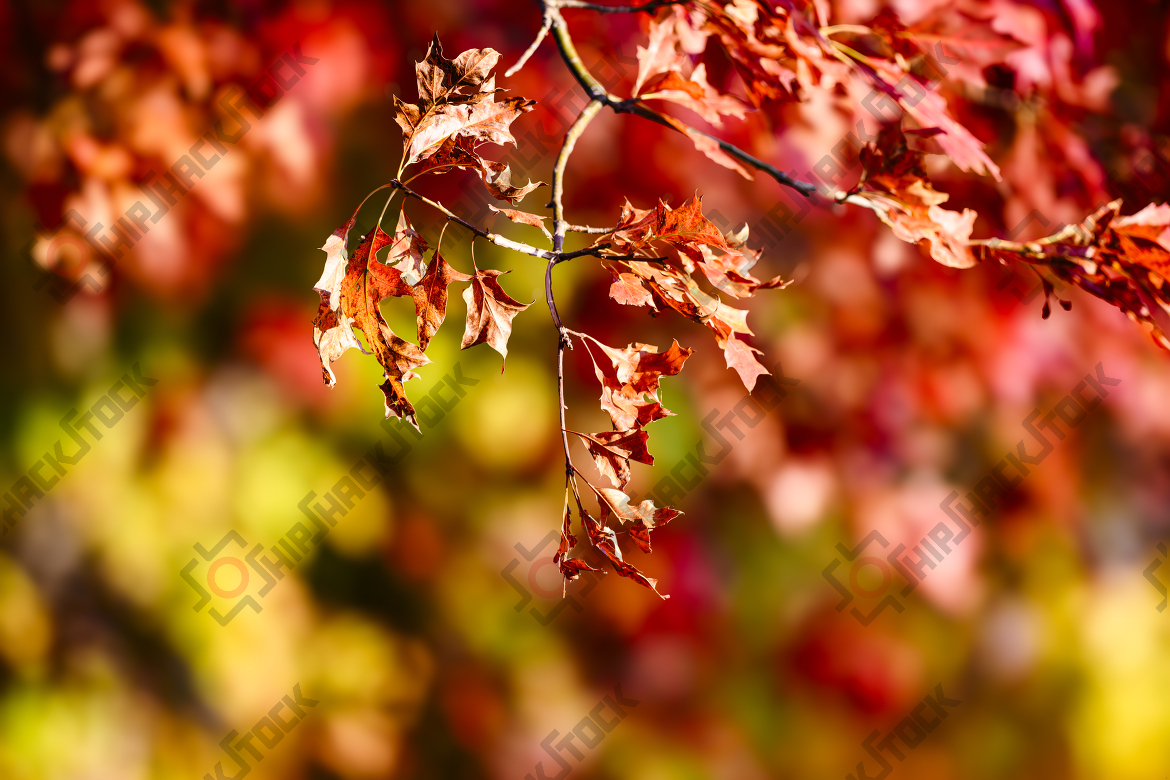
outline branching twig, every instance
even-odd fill
[[[439,203],[428,198],[412,190],[397,180],[393,180],[389,186],[402,190],[405,195],[420,200],[445,214],[448,220],[455,222],[476,234],[499,246],[532,256],[553,261],[559,258],[558,253],[552,251],[541,249],[509,239],[498,234],[487,231],[472,224],[454,214]]]
[[[682,131],[663,116],[643,105],[638,98],[622,99],[608,93],[604,86],[593,77],[576,50],[567,26],[558,10],[567,0],[544,0],[545,15],[552,20],[554,38],[564,61],[571,72],[592,100],[597,101],[620,113],[632,113],[682,133]],[[724,152],[771,176],[780,184],[794,188],[807,197],[816,192],[816,185],[793,179],[778,169],[731,144],[705,132],[691,128],[691,130],[714,140]]]
[[[536,51],[543,40],[548,33],[552,24],[552,20],[550,15],[546,13],[544,16],[542,25],[535,39],[525,52],[521,56],[516,63],[505,72],[505,77],[510,77],[519,71]]]

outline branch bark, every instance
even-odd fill
[[[578,252],[567,255],[562,253],[567,225],[564,215],[563,199],[564,179],[567,164],[577,140],[602,106],[601,102],[594,100],[585,107],[568,131],[554,167],[552,182],[553,233],[553,248],[554,256],[550,258],[546,267],[545,280],[546,301],[558,336],[558,396],[560,423],[567,475],[570,480],[574,472],[566,430],[563,369],[564,351],[572,345],[557,311],[552,286],[552,270],[557,263],[582,253]]]

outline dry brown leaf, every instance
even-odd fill
[[[461,346],[464,349],[485,342],[507,360],[507,343],[511,333],[513,318],[532,304],[522,304],[513,299],[500,287],[497,277],[507,272],[492,269],[482,270],[475,267],[471,285],[462,292],[467,308],[466,326]]]
[[[573,431],[567,431],[581,437],[600,472],[617,488],[622,489],[628,484],[631,477],[630,459],[648,465],[653,465],[653,458],[646,449],[647,435],[640,427],[627,431],[613,431],[590,434]]]

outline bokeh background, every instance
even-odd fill
[[[389,97],[414,100],[413,65],[437,30],[448,54],[490,45],[513,64],[540,24],[534,3],[457,0],[418,2],[0,2],[0,9],[4,369],[0,380],[0,486],[12,484],[63,435],[56,422],[71,408],[86,409],[135,363],[158,383],[0,542],[0,778],[110,780],[241,776],[218,743],[233,729],[244,733],[297,685],[318,704],[250,769],[254,778],[516,778],[557,769],[539,744],[554,729],[568,733],[615,685],[639,703],[571,772],[578,778],[842,778],[864,759],[863,738],[892,728],[938,685],[961,703],[893,772],[899,778],[1163,778],[1170,769],[1170,617],[1144,572],[1167,533],[1170,357],[1114,308],[1071,290],[1072,309],[1043,320],[1028,271],[944,269],[860,210],[817,206],[789,235],[766,246],[761,275],[786,274],[797,283],[752,301],[753,343],[799,384],[678,507],[686,514],[655,535],[655,554],[628,553],[670,599],[610,574],[544,627],[528,610],[555,607],[556,568],[522,556],[559,524],[563,474],[556,421],[555,344],[537,261],[478,243],[478,265],[512,270],[502,286],[533,307],[516,318],[506,372],[486,345],[459,352],[464,307],[458,285],[421,380],[407,384],[415,400],[456,367],[480,382],[396,465],[266,597],[221,627],[179,572],[230,531],[267,546],[299,519],[301,498],[328,490],[385,433],[375,362],[352,351],[337,364],[338,387],[323,387],[310,334],[325,240],[367,192],[393,176],[401,147]],[[1164,195],[1170,47],[1165,2],[994,2],[1025,45],[1010,67],[992,66],[961,115],[1004,169],[1003,184],[973,178],[931,157],[936,185],[981,213],[975,236],[1005,235],[1035,208],[1051,222],[1075,222],[1106,196],[1127,194],[1126,214]],[[1047,411],[1098,363],[1122,383],[917,590],[865,628],[845,610],[821,570],[872,530],[910,545],[943,518],[937,504],[954,488],[964,493],[1025,435],[1020,423],[1035,407]],[[641,207],[698,193],[732,225],[756,224],[777,202],[796,203],[765,176],[745,182],[653,124],[603,112],[581,140],[569,169],[567,207],[574,223],[613,224],[623,197]],[[109,220],[141,196],[133,181],[168,165],[223,116],[215,102],[231,84],[247,86],[296,41],[318,63],[106,277],[76,246],[47,255],[32,226],[53,225],[71,208]],[[609,344],[679,342],[697,350],[680,376],[664,380],[665,403],[678,414],[650,428],[655,467],[635,466],[635,492],[650,490],[705,435],[699,421],[740,401],[744,390],[704,329],[667,314],[655,319],[607,300],[608,274],[587,258],[557,267],[556,290],[564,322]],[[726,136],[785,169],[808,170],[857,120],[824,105],[787,106],[756,112]],[[534,139],[561,132],[580,95],[548,42],[505,88],[545,102],[515,125]],[[566,12],[585,59],[632,83],[602,60],[619,41],[626,59],[645,38],[638,18]],[[591,364],[580,349],[568,355],[569,427],[604,430]],[[66,279],[101,278],[61,306],[21,250]],[[883,7],[875,0],[834,3],[834,23],[864,23]],[[447,204],[481,184],[453,173],[426,186]],[[456,268],[471,266],[466,234],[450,228],[443,247]],[[534,178],[548,180],[553,156],[521,140]],[[407,303],[384,307],[396,332],[413,332]],[[931,5],[903,0],[888,6],[911,23]],[[539,233],[498,220],[494,229],[537,243]],[[511,575],[537,597],[528,605],[500,573],[517,560]],[[426,234],[440,222],[412,203],[411,216]],[[381,203],[363,210],[359,229],[371,226]],[[540,189],[522,207],[543,213]]]

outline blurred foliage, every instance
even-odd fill
[[[1158,778],[1170,767],[1170,619],[1143,573],[1167,534],[1170,362],[1116,309],[1074,292],[1072,311],[1041,320],[1039,299],[1022,305],[996,268],[944,269],[858,209],[818,209],[765,255],[763,265],[798,282],[752,301],[756,346],[800,383],[680,505],[685,514],[657,535],[655,557],[628,552],[671,599],[608,575],[545,627],[528,610],[554,608],[560,579],[522,556],[559,524],[563,471],[555,419],[555,335],[542,305],[517,317],[506,372],[485,346],[460,353],[458,326],[440,330],[412,400],[456,368],[480,382],[410,450],[260,602],[221,627],[179,572],[233,529],[250,546],[271,543],[302,516],[301,498],[328,490],[376,442],[389,443],[371,361],[344,357],[335,390],[323,389],[309,330],[324,241],[367,192],[393,175],[398,139],[388,95],[409,94],[413,64],[436,29],[450,52],[491,45],[514,63],[540,24],[535,5],[490,1],[265,3],[0,2],[4,160],[0,173],[8,366],[0,376],[0,476],[10,485],[63,436],[57,421],[72,408],[87,409],[134,363],[158,382],[0,542],[0,778],[191,778],[239,771],[219,744],[230,731],[246,732],[297,685],[318,704],[251,768],[262,778],[518,777],[552,763],[539,744],[554,729],[566,733],[616,684],[640,704],[578,765],[573,777],[686,778],[843,777],[867,756],[860,743],[874,730],[889,731],[938,684],[961,703],[894,771],[897,778]],[[156,227],[159,242],[130,252],[103,287],[58,305],[21,254],[38,222],[52,227],[73,201],[136,199],[134,177],[166,165],[219,118],[214,99],[230,84],[246,84],[297,41],[319,62],[254,135]],[[1035,408],[1048,409],[1099,362],[1122,384],[922,586],[865,628],[843,610],[821,570],[872,530],[909,545],[942,518],[937,504],[952,488],[964,492],[1025,435],[1019,423]],[[678,204],[697,190],[735,225],[756,222],[778,199],[774,181],[745,182],[688,149],[689,143],[635,118],[602,115],[581,140],[569,171],[567,205],[574,223],[609,224],[624,197],[645,208],[661,195]],[[653,321],[607,300],[608,275],[586,258],[558,267],[555,290],[565,323],[611,344],[680,342],[697,353],[663,391],[677,415],[657,424],[654,467],[635,467],[634,492],[647,492],[706,434],[700,421],[739,402],[743,388],[701,328],[666,316]],[[1120,81],[1108,105],[1073,119],[1095,164],[1119,182],[1167,130],[1165,6],[1130,2],[1106,8],[1075,68],[1114,67]],[[1053,219],[1078,220],[1087,195],[1058,176],[1035,182],[1004,167],[1009,188],[942,170],[956,204],[980,207],[977,235],[1001,233],[1044,204]],[[807,120],[780,136],[764,111],[750,118],[742,137],[783,168],[815,162],[841,135]],[[636,17],[569,14],[586,62],[643,40]],[[567,358],[570,428],[603,424],[590,363],[581,349]],[[576,89],[548,43],[508,87],[535,99]],[[501,284],[518,300],[542,299],[540,262],[477,245],[479,267],[514,268]],[[998,156],[1020,138],[1013,116],[988,107],[978,132]],[[1051,35],[1089,2],[1041,3]],[[500,573],[516,559],[515,579],[550,593],[517,610],[520,595]],[[865,22],[877,3],[836,2],[833,20]],[[478,182],[458,174],[434,189],[446,204]],[[518,122],[555,131],[560,113],[544,105]],[[449,229],[451,263],[469,268],[468,241]],[[412,316],[394,302],[385,314],[396,331]],[[494,230],[533,240],[536,232],[498,220]],[[553,159],[545,155],[532,174],[547,181]]]

